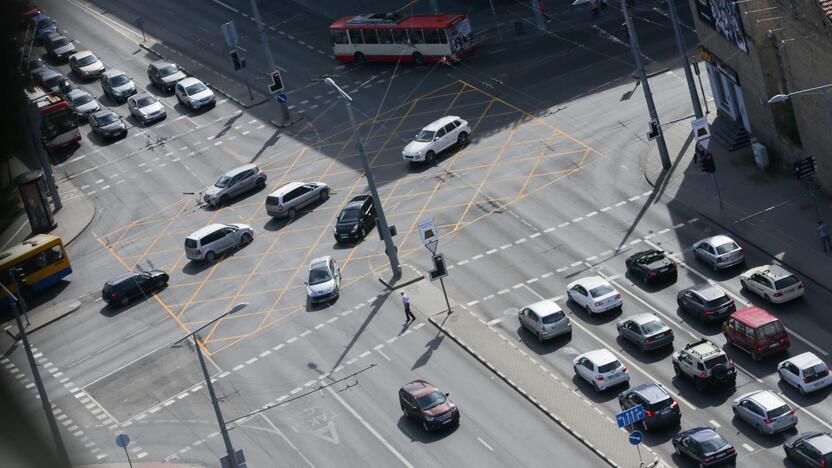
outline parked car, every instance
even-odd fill
[[[21,70],[24,75],[33,75],[37,72],[43,69],[48,68],[47,65],[42,58],[30,56],[31,57],[25,57],[21,62]]]
[[[617,322],[618,335],[623,339],[631,342],[638,347],[642,352],[656,349],[668,346],[672,346],[674,339],[673,330],[658,317],[651,313],[642,313],[622,319]]]
[[[204,227],[187,236],[185,240],[185,247],[186,257],[191,260],[212,262],[220,255],[233,249],[245,246],[253,241],[254,232],[249,225],[239,223],[229,224],[222,224],[216,223]]]
[[[277,189],[268,196],[265,203],[267,214],[273,217],[283,217],[294,218],[299,210],[308,207],[314,203],[326,201],[329,197],[330,189],[328,185],[322,182],[291,182]]]
[[[677,303],[681,310],[695,315],[700,321],[707,322],[713,322],[722,321],[732,313],[736,311],[736,305],[734,300],[723,290],[716,286],[707,283],[703,283],[689,288],[684,289],[677,294]]]
[[[106,69],[105,65],[98,58],[94,53],[88,50],[77,52],[69,57],[69,64],[73,72],[79,77],[83,79],[91,79],[98,78]]]
[[[626,390],[619,394],[618,399],[619,405],[622,411],[640,405],[644,408],[645,419],[636,424],[639,428],[646,431],[655,428],[673,425],[679,425],[681,421],[681,413],[679,405],[661,385],[650,383],[652,384],[642,384]]]
[[[796,388],[802,394],[813,392],[827,387],[832,385],[832,376],[827,365],[817,356],[811,352],[806,352],[792,357],[779,363],[777,367],[779,376],[783,381]]]
[[[60,94],[68,93],[72,88],[71,82],[62,74],[48,67],[42,67],[33,72],[33,76],[36,83],[51,93]]]
[[[307,290],[307,295],[310,301],[313,305],[317,303],[333,299],[339,297],[341,275],[339,267],[336,261],[330,256],[324,256],[313,259],[310,264],[308,279],[305,283]]]
[[[398,393],[400,406],[404,417],[420,422],[426,432],[459,424],[460,418],[460,412],[456,405],[448,398],[450,394],[441,392],[437,387],[426,381],[419,379],[408,383],[401,387]]]
[[[138,92],[132,78],[122,71],[114,69],[103,71],[100,76],[100,80],[104,93],[112,100],[117,103],[123,103],[131,96]]]
[[[336,242],[340,243],[347,242],[356,242],[361,240],[365,237],[367,232],[372,229],[376,221],[376,212],[372,196],[370,195],[359,195],[352,198],[342,209],[338,216],[334,230],[334,235]]]
[[[642,279],[646,285],[651,282],[664,280],[675,281],[677,278],[677,264],[662,251],[652,249],[639,252],[632,255],[626,259],[625,264],[628,272]]]
[[[774,316],[759,307],[750,306],[735,312],[723,324],[723,332],[728,343],[749,352],[753,360],[760,360],[766,356],[786,350],[790,345],[790,339],[782,323]]]
[[[783,447],[788,459],[796,462],[803,466],[821,468],[832,466],[832,433],[812,432],[805,432],[789,438],[784,442]]]
[[[548,300],[543,300],[522,308],[518,313],[518,318],[521,325],[537,337],[540,342],[544,342],[545,340],[564,335],[571,336],[572,330],[572,325],[570,320],[559,306],[554,301]]]
[[[760,296],[770,303],[775,303],[780,304],[803,296],[805,289],[803,284],[797,277],[778,265],[768,265],[751,268],[740,275],[740,283],[743,288]]]
[[[747,393],[733,400],[732,409],[735,416],[749,424],[762,434],[772,434],[794,428],[799,423],[794,409],[773,392],[766,390],[760,390]]]
[[[744,250],[730,237],[723,235],[717,235],[700,240],[693,245],[693,251],[697,259],[701,260],[712,267],[716,272],[745,262]]]
[[[622,295],[605,278],[598,276],[591,276],[576,280],[568,284],[566,294],[568,299],[584,309],[590,314],[596,314],[623,307]]]
[[[419,134],[403,150],[403,157],[405,161],[433,162],[439,153],[453,146],[463,147],[467,144],[471,130],[467,122],[459,117],[455,116],[445,116],[433,122],[421,130]]]
[[[147,271],[135,271],[121,274],[107,281],[102,288],[102,299],[109,304],[118,304],[125,307],[132,299],[145,296],[149,293],[163,288],[167,286],[169,279],[168,274],[161,270],[156,269]]]
[[[48,35],[57,31],[57,24],[49,16],[44,13],[40,13],[32,17],[33,31],[33,36],[35,43],[42,44]]]
[[[92,94],[80,88],[74,88],[67,95],[67,99],[70,106],[77,116],[83,120],[87,120],[93,114],[101,110],[101,106]]]
[[[128,134],[127,126],[122,117],[110,109],[103,109],[90,115],[89,120],[90,126],[94,133],[105,139],[114,139],[124,137]]]
[[[166,112],[162,103],[154,96],[146,91],[132,96],[127,100],[128,108],[132,115],[143,124],[147,125],[156,121],[166,119]]]
[[[630,378],[628,369],[621,364],[612,352],[606,349],[599,349],[584,353],[573,359],[573,369],[578,376],[591,384],[598,393],[614,386],[623,384],[628,385]]]
[[[711,466],[719,464],[735,464],[737,456],[735,448],[714,429],[710,427],[697,427],[678,433],[672,440],[672,444],[677,455],[685,456],[692,459],[700,464],[700,466]]]
[[[44,41],[44,45],[48,55],[57,61],[63,61],[76,52],[75,46],[71,40],[57,32],[54,32],[47,35]]]
[[[177,100],[182,104],[194,111],[206,107],[213,107],[216,103],[214,93],[201,81],[192,77],[179,80],[174,87]]]
[[[186,77],[185,73],[175,63],[163,60],[159,60],[151,63],[148,67],[147,72],[148,77],[152,84],[167,92],[171,92],[177,83]]]
[[[210,206],[222,206],[229,202],[232,198],[253,190],[265,187],[267,178],[266,174],[254,164],[245,164],[229,171],[219,178],[215,184],[207,188],[203,193],[203,200]]]
[[[704,338],[696,342],[687,344],[683,348],[672,355],[672,361],[675,375],[680,378],[685,377],[693,380],[697,390],[702,390],[711,385],[727,385],[731,387],[736,387],[736,370],[734,362],[728,358],[723,349]]]

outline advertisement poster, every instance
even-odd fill
[[[731,0],[696,0],[696,4],[697,14],[700,20],[718,32],[726,39],[732,43],[739,49],[747,53],[748,51],[743,29],[738,10],[735,3]]]

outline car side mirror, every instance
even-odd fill
[[[449,397],[450,393],[449,392],[445,392],[445,396],[448,397]]]
[[[308,286],[308,282],[306,281],[304,281],[303,284]]]

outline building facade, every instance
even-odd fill
[[[690,0],[702,56],[720,117],[730,118],[735,124],[733,133],[722,134],[721,142],[732,148],[747,146],[749,137],[754,138],[767,147],[772,163],[789,167],[797,160],[811,156],[817,158],[818,170],[815,180],[827,192],[832,194],[832,87],[826,95],[810,94],[793,97],[782,103],[769,104],[769,99],[774,96],[832,84],[832,0]]]

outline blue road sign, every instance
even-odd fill
[[[645,413],[642,405],[638,405],[628,409],[617,414],[616,415],[616,421],[619,428],[621,428],[632,425],[636,422],[643,420],[645,417]]]
[[[283,103],[287,102],[288,98],[288,97],[286,94],[282,93],[278,94],[277,93],[276,99],[278,103]]]
[[[635,445],[637,445],[641,443],[643,439],[643,433],[637,430],[632,432],[629,435],[629,440],[630,444]]]

